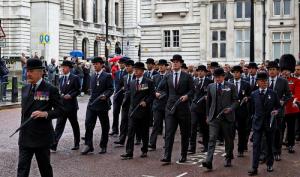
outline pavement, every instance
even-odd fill
[[[72,151],[70,150],[73,145],[73,136],[71,127],[68,121],[64,133],[58,146],[57,152],[51,154],[51,160],[55,177],[241,177],[248,176],[247,173],[250,167],[251,162],[252,144],[249,143],[248,151],[243,158],[236,157],[237,153],[235,148],[235,157],[232,168],[227,168],[223,167],[224,161],[224,146],[217,146],[213,163],[214,167],[213,171],[209,172],[201,166],[201,162],[205,159],[205,154],[200,152],[201,145],[198,145],[196,154],[188,156],[188,163],[181,164],[177,162],[180,156],[180,133],[178,129],[174,145],[172,161],[171,165],[165,166],[159,161],[163,154],[163,139],[161,135],[158,139],[157,151],[148,152],[148,158],[140,158],[140,146],[135,146],[134,159],[125,161],[119,157],[125,152],[125,147],[115,147],[113,142],[118,137],[110,137],[108,147],[108,152],[103,155],[98,154],[100,148],[96,145],[100,142],[101,128],[98,120],[94,133],[94,141],[95,149],[94,153],[84,156],[80,155],[80,151]],[[11,177],[16,176],[16,172],[18,159],[18,134],[9,139],[9,135],[20,125],[20,108],[7,109],[0,110],[0,177]],[[274,172],[270,173],[266,172],[266,165],[264,164],[259,167],[259,176],[264,177],[274,176],[287,177],[300,177],[300,150],[298,142],[295,147],[296,154],[288,154],[287,150],[283,150],[282,161],[274,163]],[[84,123],[86,107],[88,97],[79,97],[79,109],[78,114],[82,137],[85,132]],[[32,162],[30,176],[33,177],[40,176],[35,157]],[[112,124],[112,114],[110,111],[110,118]],[[83,146],[81,141],[81,143],[81,149]]]

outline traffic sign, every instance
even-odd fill
[[[0,38],[2,38],[6,37],[6,36],[2,27],[1,26],[0,24]]]
[[[40,33],[39,40],[40,44],[44,44],[44,45],[49,43],[50,41],[50,35],[46,33],[42,33],[41,35]]]
[[[5,48],[6,46],[6,39],[4,38],[1,39],[0,37],[0,48]]]

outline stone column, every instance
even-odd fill
[[[235,38],[234,23],[235,19],[234,14],[235,8],[235,4],[234,0],[228,0],[227,3],[226,11],[227,19],[227,23],[226,40],[226,60],[223,62],[229,62],[233,63],[237,62],[232,60],[235,58],[235,54],[234,50],[235,46]]]
[[[209,12],[208,8],[209,2],[207,2],[204,0],[200,2],[200,63],[203,63],[207,61],[209,54],[208,55],[209,49],[208,51],[209,43],[208,45],[209,37],[207,36],[211,36],[209,34],[209,19],[208,12]]]

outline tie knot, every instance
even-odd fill
[[[274,79],[272,79],[271,82],[274,82]]]
[[[262,95],[264,95],[264,90],[261,90],[260,93]]]

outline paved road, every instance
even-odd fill
[[[214,170],[210,173],[201,167],[201,161],[205,158],[205,154],[200,153],[190,156],[188,162],[184,164],[180,164],[176,163],[180,155],[180,141],[179,130],[177,133],[174,148],[172,164],[164,167],[159,161],[163,153],[163,139],[159,136],[157,151],[149,152],[149,158],[139,158],[140,153],[139,146],[135,146],[134,160],[124,161],[120,160],[120,154],[124,153],[124,147],[116,147],[112,144],[116,137],[110,137],[107,154],[103,155],[98,155],[99,147],[96,146],[95,153],[85,156],[81,156],[79,151],[70,151],[73,144],[72,130],[69,123],[67,123],[65,132],[58,147],[58,151],[51,156],[55,177],[200,177],[213,176],[240,177],[247,176],[247,172],[250,166],[251,154],[251,144],[249,144],[249,151],[244,158],[234,158],[232,168],[224,168],[223,165],[224,146],[217,147],[214,162]],[[16,176],[17,159],[18,157],[17,135],[12,138],[7,137],[18,127],[20,120],[20,109],[0,110],[0,177],[11,177]],[[299,144],[296,144],[296,154],[287,154],[285,149],[283,153],[283,161],[274,163],[274,173],[266,173],[266,165],[261,165],[259,169],[259,176],[300,177],[300,151]],[[84,135],[84,122],[87,98],[80,98],[79,122],[80,120],[81,135]],[[99,143],[101,127],[97,121],[94,138],[95,146]],[[35,159],[33,161],[30,176],[40,176]]]

